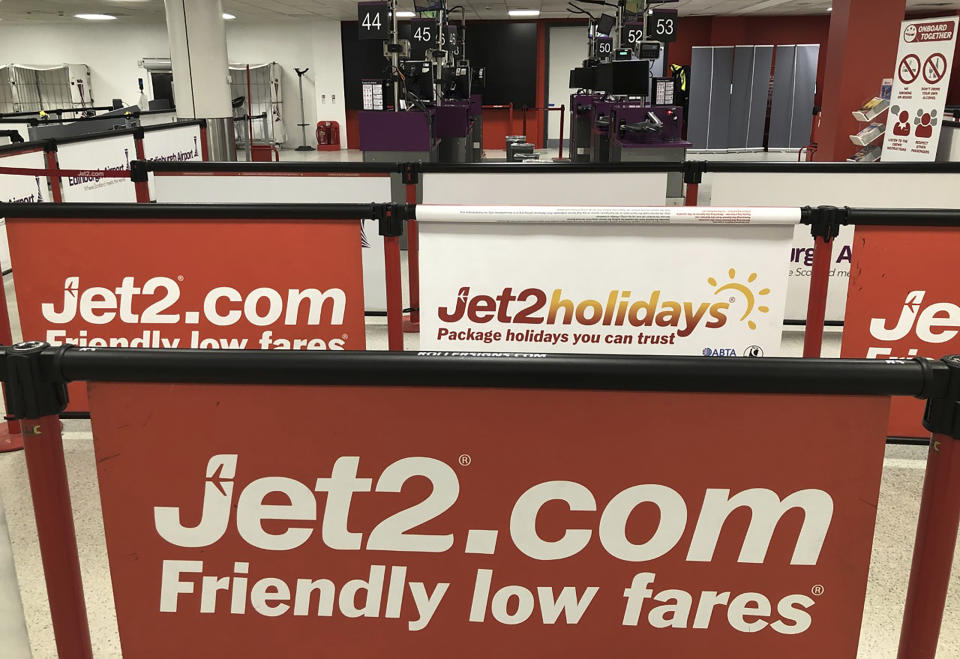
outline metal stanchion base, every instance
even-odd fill
[[[23,449],[23,445],[22,434],[11,432],[7,425],[5,424],[0,425],[0,453],[11,452]]]
[[[420,333],[420,325],[419,321],[414,322],[411,318],[411,314],[405,314],[403,321],[403,333]]]
[[[306,145],[303,145],[296,148],[296,151],[300,151],[305,152],[310,151],[314,151],[314,148]]]

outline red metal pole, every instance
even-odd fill
[[[136,203],[149,203],[150,201],[149,185],[148,181],[135,182]],[[135,139],[135,151],[137,159],[142,161],[145,160],[145,153],[142,135],[141,137]]]
[[[251,98],[251,84],[250,69],[249,64],[246,66],[247,100],[247,113],[248,135],[249,152],[252,154],[252,142],[253,138],[252,135],[252,121]]]
[[[560,110],[559,142],[558,160],[563,160],[563,146],[564,132],[565,110],[565,105],[561,105]]]
[[[205,121],[200,127],[201,152],[201,156],[203,161],[209,161],[209,148],[207,140],[207,129]]]
[[[419,273],[419,251],[418,224],[416,220],[411,219],[406,222],[408,236],[408,275],[409,299],[411,311],[408,317],[403,321],[403,332],[414,333],[419,332],[420,326]],[[417,184],[407,184],[406,189],[406,203],[411,204],[417,204]]]
[[[523,105],[522,110],[522,133],[526,139],[527,131],[527,107]]]
[[[909,583],[898,654],[898,659],[935,659],[940,630],[950,578],[960,520],[960,447],[957,440],[947,435],[934,433],[932,437],[929,449]]]
[[[831,240],[825,240],[821,237],[816,237],[814,251],[804,339],[803,358],[817,358],[821,356],[830,266],[833,245]]]
[[[62,195],[61,180],[59,175],[50,175],[49,177],[52,193],[53,203],[63,203]],[[58,171],[59,167],[56,152],[52,150],[48,150],[45,155],[47,169]]]
[[[79,560],[62,441],[60,420],[56,414],[23,421],[25,457],[32,495],[42,562],[58,655],[62,659],[89,659],[93,657],[85,606]]]
[[[698,195],[699,183],[688,183],[686,186],[686,191],[685,206],[698,206]]]
[[[388,345],[389,351],[404,351],[403,335],[402,287],[400,259],[399,236],[384,236],[384,247],[386,278]]]
[[[508,115],[509,127],[509,131],[511,135],[515,134],[514,128],[513,109],[513,104],[512,100],[509,104]]]

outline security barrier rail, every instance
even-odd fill
[[[802,405],[807,406],[811,401],[810,396],[818,396],[813,401],[819,412],[810,418],[813,422],[823,415],[831,419],[837,414],[863,415],[864,410],[883,410],[885,397],[900,395],[914,396],[927,400],[924,424],[934,435],[928,459],[927,468],[907,599],[902,626],[899,655],[900,659],[932,659],[936,651],[939,632],[949,581],[960,516],[960,481],[954,477],[960,467],[960,413],[960,357],[949,357],[939,361],[920,359],[889,361],[863,360],[818,360],[761,358],[749,360],[717,360],[705,358],[663,357],[605,357],[568,355],[554,356],[504,353],[500,354],[440,353],[401,354],[385,353],[342,353],[316,352],[300,353],[273,351],[228,351],[162,350],[82,349],[69,346],[53,348],[44,343],[32,342],[17,345],[0,350],[0,376],[6,385],[10,411],[24,422],[25,429],[25,443],[26,457],[30,478],[45,575],[58,648],[61,657],[71,658],[76,657],[85,659],[92,656],[91,643],[86,618],[85,607],[75,534],[73,527],[69,489],[67,483],[59,421],[56,416],[68,403],[67,381],[91,381],[103,390],[100,395],[105,408],[100,412],[94,411],[95,420],[102,413],[103,437],[99,439],[101,431],[95,423],[95,441],[113,441],[109,468],[104,464],[106,460],[100,460],[101,490],[105,496],[104,512],[111,566],[111,571],[122,571],[114,573],[117,595],[118,615],[121,627],[121,638],[126,653],[146,642],[141,637],[146,633],[145,621],[157,620],[156,603],[150,598],[144,598],[142,590],[136,584],[151,583],[156,578],[151,572],[150,566],[157,562],[150,546],[153,541],[146,538],[135,529],[131,530],[143,551],[130,554],[128,548],[126,526],[130,524],[143,524],[141,518],[154,509],[159,512],[149,514],[149,523],[153,524],[153,516],[158,515],[156,524],[160,524],[161,508],[151,508],[153,500],[148,497],[142,502],[145,492],[152,492],[152,479],[137,471],[131,471],[135,466],[134,457],[126,458],[127,453],[135,454],[150,442],[138,441],[116,444],[116,432],[110,425],[111,415],[117,415],[116,406],[118,402],[122,408],[126,405],[149,406],[149,401],[144,400],[143,394],[149,391],[142,388],[148,383],[186,383],[173,388],[168,385],[164,391],[171,396],[167,403],[179,404],[191,399],[190,406],[196,406],[193,399],[214,396],[208,400],[219,409],[222,400],[227,410],[232,410],[236,402],[231,402],[231,397],[244,391],[257,392],[261,401],[271,394],[270,386],[287,385],[285,389],[279,390],[277,394],[285,398],[294,395],[290,385],[307,388],[300,393],[308,397],[310,393],[309,388],[318,386],[317,395],[323,400],[330,396],[338,396],[338,387],[376,387],[371,392],[377,393],[379,399],[403,394],[405,390],[429,387],[432,396],[444,395],[452,400],[464,400],[456,391],[466,389],[471,400],[478,399],[505,388],[515,392],[514,396],[523,396],[523,390],[533,390],[538,398],[554,396],[550,392],[575,391],[577,396],[589,397],[594,404],[600,402],[599,395],[621,396],[626,392],[648,392],[655,397],[655,392],[672,392],[670,396],[682,396],[694,393],[703,395],[699,398],[684,399],[691,403],[695,400],[707,405],[706,395],[726,396],[743,395],[756,396],[749,399],[755,413],[759,411],[756,405],[770,405],[780,407],[793,404],[800,405],[801,401],[791,402],[791,396],[802,395],[806,397]],[[821,556],[817,574],[847,574],[852,570],[859,575],[846,586],[853,592],[853,602],[860,598],[857,606],[861,606],[866,576],[864,561],[869,562],[869,546],[872,535],[872,508],[863,501],[857,501],[858,496],[845,491],[842,495],[838,490],[834,494],[830,509],[835,506],[843,512],[841,517],[845,522],[832,531],[838,534],[846,533],[854,524],[863,530],[854,543],[841,548],[836,546],[837,539],[833,535],[835,544]],[[397,551],[404,551],[397,560],[415,562],[430,561],[430,565],[439,565],[438,569],[457,570],[470,570],[470,553],[493,553],[492,545],[481,549],[479,544],[473,544],[468,540],[466,557],[448,553],[417,555],[418,551],[442,551],[438,549],[416,549],[411,545]],[[252,478],[249,473],[234,475],[238,455],[215,455],[209,462],[207,478],[219,479],[221,492],[223,479],[228,483],[227,498],[231,495],[235,477],[238,490]],[[733,450],[736,443],[745,438],[755,436],[755,439],[765,441],[768,453],[786,449],[792,442],[776,442],[776,447],[762,437],[761,426],[755,425],[751,420],[728,409],[731,414],[736,414],[743,424],[749,427],[725,439],[714,438],[704,429],[701,434],[705,442],[702,446],[716,446],[718,441],[730,442],[726,450]],[[277,412],[276,422],[281,424],[283,431],[268,447],[272,453],[271,462],[275,463],[278,456],[282,457],[289,451],[299,451],[302,445],[293,443],[299,431],[292,429],[299,426],[295,419],[282,417],[282,412]],[[196,616],[177,615],[178,608],[165,599],[160,608],[168,612],[163,614],[165,643],[182,644],[187,637],[179,634],[170,634],[171,625],[191,625]],[[526,535],[519,534],[524,518],[515,511],[510,523],[513,536],[513,542],[531,557],[558,559],[563,556],[541,556],[536,552],[541,551],[535,531],[531,531],[533,545]],[[837,634],[832,639],[845,648],[855,647],[859,629],[830,626],[833,621],[821,617],[819,625],[807,634]],[[151,465],[151,470],[158,470],[158,476],[162,479],[163,497],[169,501],[171,495],[170,482],[181,482],[165,480],[172,478],[181,479],[185,477],[178,472],[192,468],[189,459],[178,458],[176,464],[164,461],[162,465]],[[590,468],[579,464],[573,470],[567,469],[572,475],[580,474],[579,478],[599,478],[605,469],[617,470],[615,463],[589,458]],[[424,407],[414,420],[414,426],[422,425],[420,433],[442,432],[444,447],[454,438],[447,426],[427,423],[430,412]],[[536,456],[541,456],[540,438],[530,435],[517,437],[518,444],[510,444],[515,459],[526,461],[528,456],[522,444],[531,444]],[[504,462],[494,461],[485,465],[478,464],[470,469],[485,469],[489,472],[487,477],[510,480],[518,477],[504,467]],[[120,495],[119,483],[125,483],[131,478],[137,478],[139,485],[137,495],[127,502],[121,502],[114,499]],[[574,447],[582,444],[582,438],[577,439],[551,436],[551,451],[570,451]],[[333,629],[324,627],[324,637],[329,644],[348,640],[362,645],[364,641],[356,636],[355,631],[342,639],[338,628]],[[320,460],[328,460],[335,455],[336,448],[326,449],[326,442],[318,442],[314,436],[307,445],[317,452],[314,457]],[[228,439],[218,439],[219,445],[233,447],[229,449],[213,449],[234,451],[249,462],[252,454],[242,447],[238,437]],[[597,642],[595,637],[585,630],[579,636],[571,630],[564,635],[565,643]],[[201,555],[222,560],[223,552],[230,551],[229,547],[222,548],[214,544],[200,550]],[[859,612],[846,610],[850,605],[844,602],[837,611],[851,626],[859,621]],[[777,640],[777,647],[782,650],[791,647],[792,639],[803,639],[803,636],[791,636],[804,630],[798,627],[785,636]],[[368,453],[370,445],[363,441],[362,445],[351,445],[350,450],[361,456],[360,460],[370,460],[376,453]],[[867,441],[864,447],[873,445],[869,432],[856,439],[852,436],[860,431],[850,430],[861,426],[848,424],[849,440],[859,442]],[[571,509],[584,511],[595,510],[595,505],[587,505],[581,501],[582,495],[578,493],[575,505],[571,499]],[[316,556],[312,551],[307,554],[291,554],[292,558],[282,558],[286,561],[300,561],[307,555],[310,565],[316,565]],[[702,511],[696,533],[701,534],[700,524],[722,526],[724,519],[704,519]],[[812,512],[812,500],[802,504],[806,515],[801,537],[805,534]],[[718,570],[728,569],[730,575],[737,571],[751,570],[751,575],[764,567],[759,566],[716,568]],[[241,631],[230,643],[255,643],[256,639]],[[729,432],[718,428],[726,428],[728,424],[712,417],[708,426],[715,432]],[[447,615],[433,625],[450,625],[451,630],[459,629],[458,623]],[[709,631],[701,630],[699,635],[710,637],[712,643],[735,643],[736,639],[728,640],[712,636]],[[645,478],[656,478],[658,482],[673,483],[670,473],[659,473],[655,476],[648,474]],[[671,637],[670,644],[687,643],[686,635],[678,630]],[[498,563],[498,571],[508,570],[508,563],[516,569],[519,561],[510,554],[510,562]],[[623,642],[623,636],[611,635],[604,638],[604,642],[612,646]],[[503,596],[498,594],[494,601],[494,615],[501,621],[507,620],[508,613],[497,612],[497,600]],[[645,501],[661,506],[668,505],[660,497],[651,499],[636,499],[632,505]],[[647,569],[678,569],[671,563],[662,562],[653,564],[661,567],[643,566]],[[460,468],[468,468],[472,461],[470,455],[462,454],[459,459]],[[177,540],[184,547],[207,546],[191,540]],[[767,573],[770,578],[782,580],[789,569],[778,567],[777,577]],[[445,464],[440,460],[425,457],[416,459],[435,463],[434,471]],[[627,549],[619,549],[620,545],[608,544],[608,540],[602,540],[607,549],[618,553]],[[645,575],[639,575],[625,593],[630,598],[634,597],[633,590],[638,588],[636,579]],[[798,595],[796,600],[809,602],[806,607],[813,606],[814,600],[806,596]],[[205,436],[204,442],[197,442],[194,437],[188,440],[194,446],[211,442],[212,438]],[[249,542],[258,542],[252,531],[242,531]],[[601,523],[600,539],[608,537],[610,529],[603,530],[606,521]],[[222,615],[209,608],[207,622]],[[192,594],[196,589],[183,589],[179,581],[177,593]],[[837,486],[849,479],[825,477]],[[638,404],[657,405],[661,398],[655,398],[644,403],[637,398]],[[683,434],[684,446],[688,447],[687,442],[695,440],[695,435]],[[219,384],[230,386],[213,390],[203,390],[196,387],[210,387]],[[138,433],[149,432],[147,425],[150,421],[144,421],[142,426],[137,429]],[[805,472],[805,480],[816,480],[822,476]],[[637,437],[634,446],[638,450],[645,446],[641,437]],[[418,646],[419,651],[433,654],[432,646]],[[550,634],[550,626],[543,631],[525,633],[541,634],[540,639],[547,639],[543,634]],[[257,416],[269,419],[272,413],[266,408]],[[808,497],[815,492],[821,492],[820,496],[827,496],[822,490],[803,490]],[[626,546],[635,552],[638,548],[643,549],[645,545],[631,545],[628,540]],[[718,399],[717,405],[729,407],[729,399]],[[207,497],[217,497],[208,481]],[[236,609],[237,593],[233,597],[232,613],[243,612]],[[636,487],[622,492],[620,499],[628,493],[641,492]],[[168,543],[173,540],[172,531],[163,531]],[[247,618],[249,624],[260,625],[260,618]],[[631,644],[636,642],[636,631],[626,637]],[[461,493],[461,498],[468,499],[477,493],[467,492]],[[497,634],[497,628],[486,626],[487,634]],[[598,438],[598,445],[605,444],[614,438]],[[614,515],[607,512],[614,506],[612,501],[604,515],[604,520]],[[222,465],[214,475],[210,470],[215,463]],[[209,422],[201,417],[196,421],[206,428]],[[873,474],[872,480],[879,488],[879,474]],[[654,487],[663,490],[667,485],[659,486],[637,486],[642,489]],[[290,546],[278,547],[268,547],[275,550],[291,550]],[[189,492],[175,492],[173,501]],[[819,592],[815,587],[813,593],[817,597],[824,592],[821,585]],[[376,491],[382,491],[387,487],[382,480]],[[693,420],[692,425],[683,432],[690,433],[697,423]],[[471,619],[475,624],[484,618],[474,618],[475,613],[471,613]],[[810,550],[809,542],[802,545],[804,553]],[[842,597],[843,593],[828,590],[829,594]],[[690,478],[690,466],[685,466],[686,478]],[[243,390],[244,386],[259,386],[262,388]],[[621,560],[638,560],[621,554]],[[575,492],[582,493],[585,487],[580,484]],[[127,390],[117,387],[131,386],[140,388]],[[840,469],[849,469],[851,465],[839,464]],[[282,536],[266,534],[265,538],[278,538]],[[176,508],[163,508],[163,515]],[[178,564],[185,570],[186,563],[179,560]],[[569,495],[552,495],[559,500]],[[811,558],[809,562],[800,563],[811,565],[817,562]],[[857,420],[869,424],[869,417]],[[109,383],[134,383],[126,385],[118,384],[111,387]],[[184,548],[177,556],[187,556]],[[853,406],[859,411],[849,411],[848,405]],[[838,435],[835,440],[843,443],[844,439]],[[761,563],[764,561],[748,560],[747,563]],[[499,505],[501,496],[493,494]],[[618,597],[623,589],[615,589],[615,593]],[[791,566],[798,560],[795,552]],[[309,629],[316,630],[316,624],[310,624]],[[316,410],[305,411],[310,417]],[[224,463],[229,470],[221,473]],[[569,534],[587,532],[583,531],[568,531]],[[194,572],[202,568],[202,562],[199,568],[189,568]],[[794,446],[792,450],[804,450],[799,446]],[[713,464],[713,468],[722,468],[721,464]],[[274,478],[278,483],[288,479]],[[568,488],[574,488],[578,484],[570,483]],[[502,493],[505,488],[499,487],[496,492]],[[831,403],[831,397],[838,397],[837,401]],[[546,423],[549,419],[541,419],[538,423]],[[621,397],[613,399],[622,402],[626,401]],[[439,481],[435,481],[434,488],[439,488]],[[217,411],[218,418],[223,415],[223,411]],[[277,643],[276,638],[272,637],[270,643]],[[743,471],[742,465],[737,468],[738,473]],[[789,469],[789,465],[782,465],[781,469]],[[799,499],[791,505],[801,505]],[[613,412],[609,411],[603,414],[608,417]],[[472,533],[496,533],[492,531],[477,532]],[[649,586],[651,577],[652,573],[647,575]],[[630,604],[634,601],[628,598],[628,612]],[[450,394],[444,394],[445,388],[450,390]],[[876,445],[869,452],[876,453]],[[581,565],[573,570],[584,570]],[[614,622],[619,625],[620,621],[618,616]],[[310,428],[315,429],[316,425],[311,422]],[[549,484],[545,483],[536,487],[541,488]],[[128,587],[127,581],[136,582]],[[744,629],[740,631],[755,631],[755,629]],[[259,443],[260,450],[264,450],[263,444]],[[430,538],[441,536],[416,536]],[[524,467],[530,466],[526,462],[522,462]],[[771,480],[769,473],[765,483]],[[441,476],[429,476],[432,480]],[[308,519],[304,515],[296,519]],[[458,498],[455,494],[451,504]],[[571,565],[564,563],[569,571]],[[319,490],[322,481],[317,481]],[[748,533],[753,533],[752,524]],[[513,430],[502,430],[507,434]],[[817,605],[827,607],[829,603]],[[857,511],[851,518],[851,511]],[[444,466],[444,474],[449,468]],[[203,515],[208,515],[205,507]],[[774,634],[769,629],[766,634]],[[262,518],[268,515],[263,511]],[[242,498],[240,506],[245,505]],[[132,402],[122,403],[125,399]],[[248,400],[242,396],[239,400]],[[331,410],[327,414],[336,414]],[[567,625],[571,624],[568,616]],[[134,634],[131,629],[138,629]],[[567,575],[565,579],[574,578]],[[515,592],[519,587],[513,586]],[[719,449],[724,450],[722,443]],[[395,491],[399,492],[399,484]],[[208,601],[204,594],[204,602]],[[543,500],[538,505],[543,506]],[[274,464],[273,469],[279,468]],[[435,562],[442,559],[442,563]]]

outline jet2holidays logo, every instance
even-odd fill
[[[454,300],[449,304],[437,307],[437,343],[454,342],[509,345],[537,344],[538,348],[551,347],[557,351],[634,352],[636,346],[659,346],[649,351],[726,356],[737,355],[737,348],[714,348],[715,342],[731,338],[730,329],[743,338],[770,323],[771,290],[756,272],[739,272],[731,266],[724,277],[709,276],[703,281],[702,294],[681,296],[662,287],[638,291],[636,287],[609,290],[604,298],[581,297],[567,293],[562,287],[550,290],[534,287],[523,288],[507,286],[496,292],[479,291],[469,285],[460,287]],[[764,352],[756,340],[740,345],[740,352],[749,352],[758,356]]]

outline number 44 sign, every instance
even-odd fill
[[[123,656],[190,656],[433,657],[490,658],[506,647],[523,648],[523,657],[750,657],[807,658],[829,647],[836,657],[856,654],[879,489],[889,399],[463,388],[200,385],[91,383],[89,394],[107,543]],[[369,414],[371,399],[385,410],[418,410],[408,423],[397,424],[395,414]]]
[[[391,21],[390,14],[390,5],[386,3],[358,3],[358,18],[359,40],[383,40],[389,38]]]

